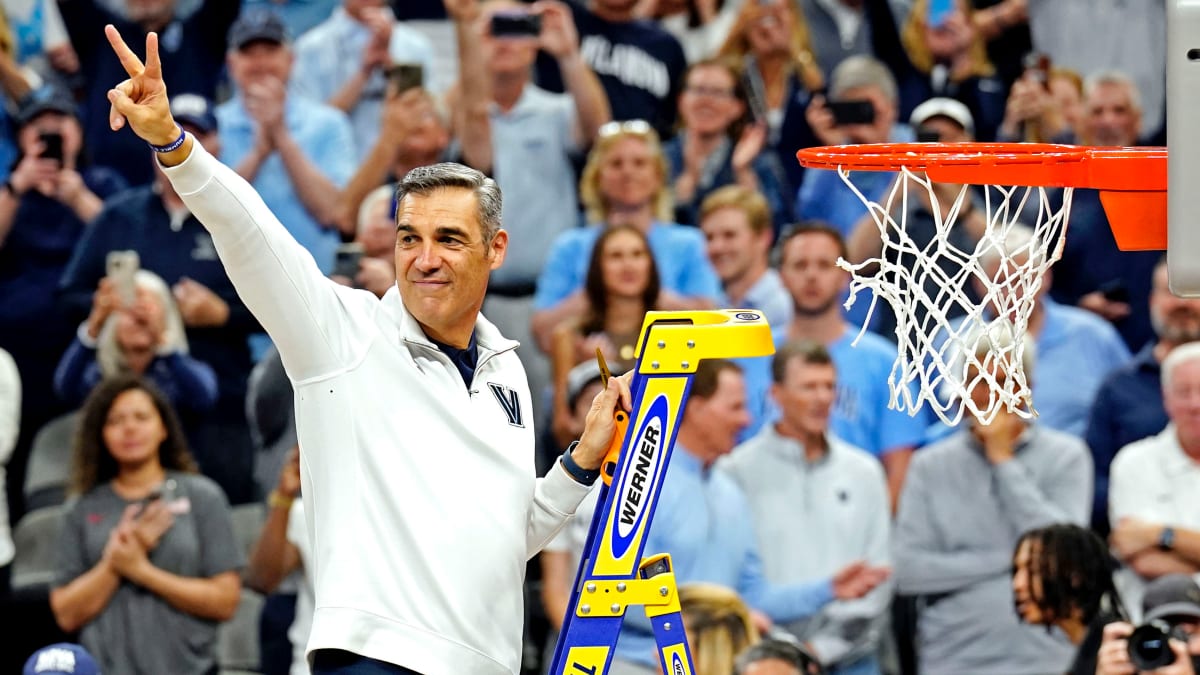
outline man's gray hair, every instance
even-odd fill
[[[743,651],[735,660],[735,675],[742,675],[749,666],[762,661],[773,660],[782,661],[795,668],[799,673],[804,674],[807,663],[812,657],[804,652],[802,647],[793,641],[776,637],[767,637]]]
[[[1094,90],[1100,86],[1109,85],[1123,86],[1127,91],[1131,107],[1139,111],[1143,110],[1140,92],[1137,83],[1127,74],[1118,70],[1103,70],[1092,74],[1085,79],[1084,86],[1084,99],[1089,98]]]
[[[438,190],[452,188],[471,190],[476,197],[477,207],[477,217],[485,245],[490,245],[496,234],[501,229],[502,193],[496,182],[481,172],[461,164],[450,162],[446,162],[415,168],[409,171],[397,185],[395,197],[397,205],[402,204],[405,197],[410,194],[425,197]]]
[[[1161,364],[1161,371],[1162,387],[1164,392],[1170,388],[1176,371],[1183,364],[1200,358],[1200,342],[1190,342],[1174,348],[1168,354]]]
[[[1012,224],[1002,237],[997,237],[984,242],[982,251],[979,257],[979,266],[985,270],[994,265],[998,265],[1003,260],[1012,258],[1022,254],[1027,254],[1031,262],[1036,265],[1040,265],[1044,257],[1041,246],[1035,239],[1035,232],[1033,228],[1020,222]]]
[[[898,102],[898,87],[894,76],[884,63],[872,57],[864,55],[855,55],[845,59],[833,70],[829,91],[831,99],[838,99],[849,89],[867,86],[875,86],[893,103]]]

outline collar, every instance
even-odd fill
[[[702,477],[706,476],[708,472],[703,465],[699,458],[694,455],[684,446],[676,441],[671,457],[669,468],[678,471],[691,475]]]
[[[1170,442],[1166,445],[1169,449],[1163,458],[1163,474],[1170,476],[1179,475],[1192,470],[1200,464],[1185,453],[1179,441],[1174,423],[1169,422],[1162,433]]]
[[[420,325],[403,304],[398,288],[393,285],[385,294],[381,301],[384,310],[396,327],[399,342],[420,346],[433,350],[440,350],[437,344],[426,335]],[[489,321],[480,313],[477,317],[473,334],[473,339],[480,351],[480,359],[488,355],[516,349],[520,343],[504,337],[496,326]]]
[[[779,433],[774,423],[763,426],[762,436],[768,441],[771,451],[796,464],[807,467],[818,467],[828,464],[834,451],[834,444],[832,436],[827,433],[824,435],[826,448],[819,458],[814,461],[808,460],[805,445],[797,439]]]

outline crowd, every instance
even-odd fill
[[[672,553],[700,675],[782,673],[998,675],[1137,672],[1120,658],[1132,624],[1168,617],[1188,632],[1200,624],[1200,606],[1182,575],[1200,576],[1200,480],[1200,344],[1200,302],[1171,295],[1162,253],[1117,251],[1098,193],[1076,189],[1062,258],[1042,282],[1022,344],[1038,416],[946,425],[924,410],[912,415],[888,408],[896,319],[866,298],[845,309],[849,276],[834,263],[888,256],[861,196],[881,202],[896,180],[892,173],[853,173],[854,191],[834,172],[801,168],[794,152],[815,145],[912,141],[1012,141],[1124,146],[1165,142],[1164,3],[1123,0],[395,0],[0,0],[0,485],[0,605],[30,618],[0,644],[0,669],[17,669],[37,648],[66,639],[83,645],[107,673],[209,673],[227,667],[232,624],[249,631],[259,673],[301,673],[313,598],[293,406],[296,364],[282,360],[220,261],[253,250],[218,249],[140,138],[109,126],[107,91],[127,76],[100,29],[112,22],[137,52],[157,32],[174,118],[203,148],[248,181],[326,276],[381,297],[396,284],[396,182],[414,168],[456,160],[493,177],[504,193],[505,263],[491,273],[482,313],[519,346],[530,384],[541,474],[579,434],[601,378],[593,357],[599,348],[616,373],[630,368],[646,311],[752,307],[768,317],[777,346],[774,358],[705,362],[696,376],[646,551]],[[525,671],[540,673],[554,647],[595,503],[595,496],[528,567]],[[913,238],[925,238],[955,209],[954,245],[973,251],[986,227],[988,198],[981,186],[936,185],[932,194],[902,205]],[[658,673],[648,621],[627,616],[612,673]],[[1078,580],[1052,581],[1075,562],[1039,565],[1055,548],[1105,562],[1088,569],[1113,583],[1080,590]],[[1033,229],[1017,225],[980,260],[980,277],[999,275],[998,260],[1027,250]],[[41,659],[50,664],[89,658],[77,647],[53,647]],[[1152,672],[1183,674],[1186,659]],[[986,385],[966,393],[986,403]],[[983,286],[960,289],[982,301]]]

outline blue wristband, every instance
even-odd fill
[[[578,444],[578,441],[573,441],[561,457],[561,464],[571,478],[582,485],[593,485],[600,475],[600,469],[590,470],[584,469],[577,464],[573,458],[571,453]]]
[[[186,137],[186,133],[181,126],[177,124],[180,134],[178,138],[170,144],[163,146],[158,146],[153,144],[149,144],[152,150],[153,150],[157,153],[169,153],[179,148],[184,142]]]

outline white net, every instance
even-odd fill
[[[967,186],[933,185],[923,174],[902,169],[881,204],[867,197],[850,181],[850,170],[839,168],[841,178],[867,206],[879,234],[880,255],[856,264],[839,258],[838,265],[852,274],[848,308],[863,289],[873,291],[868,318],[882,298],[894,312],[898,354],[889,377],[890,406],[914,414],[925,403],[947,424],[957,424],[967,411],[987,425],[1002,407],[1026,418],[1036,415],[1025,367],[1032,361],[1032,340],[1025,337],[1047,271],[1061,256],[1073,189],[1065,187],[1059,199],[1051,199],[1045,188],[982,186],[983,210],[970,223],[957,221],[974,207]],[[932,219],[932,227],[910,228],[910,220],[917,211]]]

